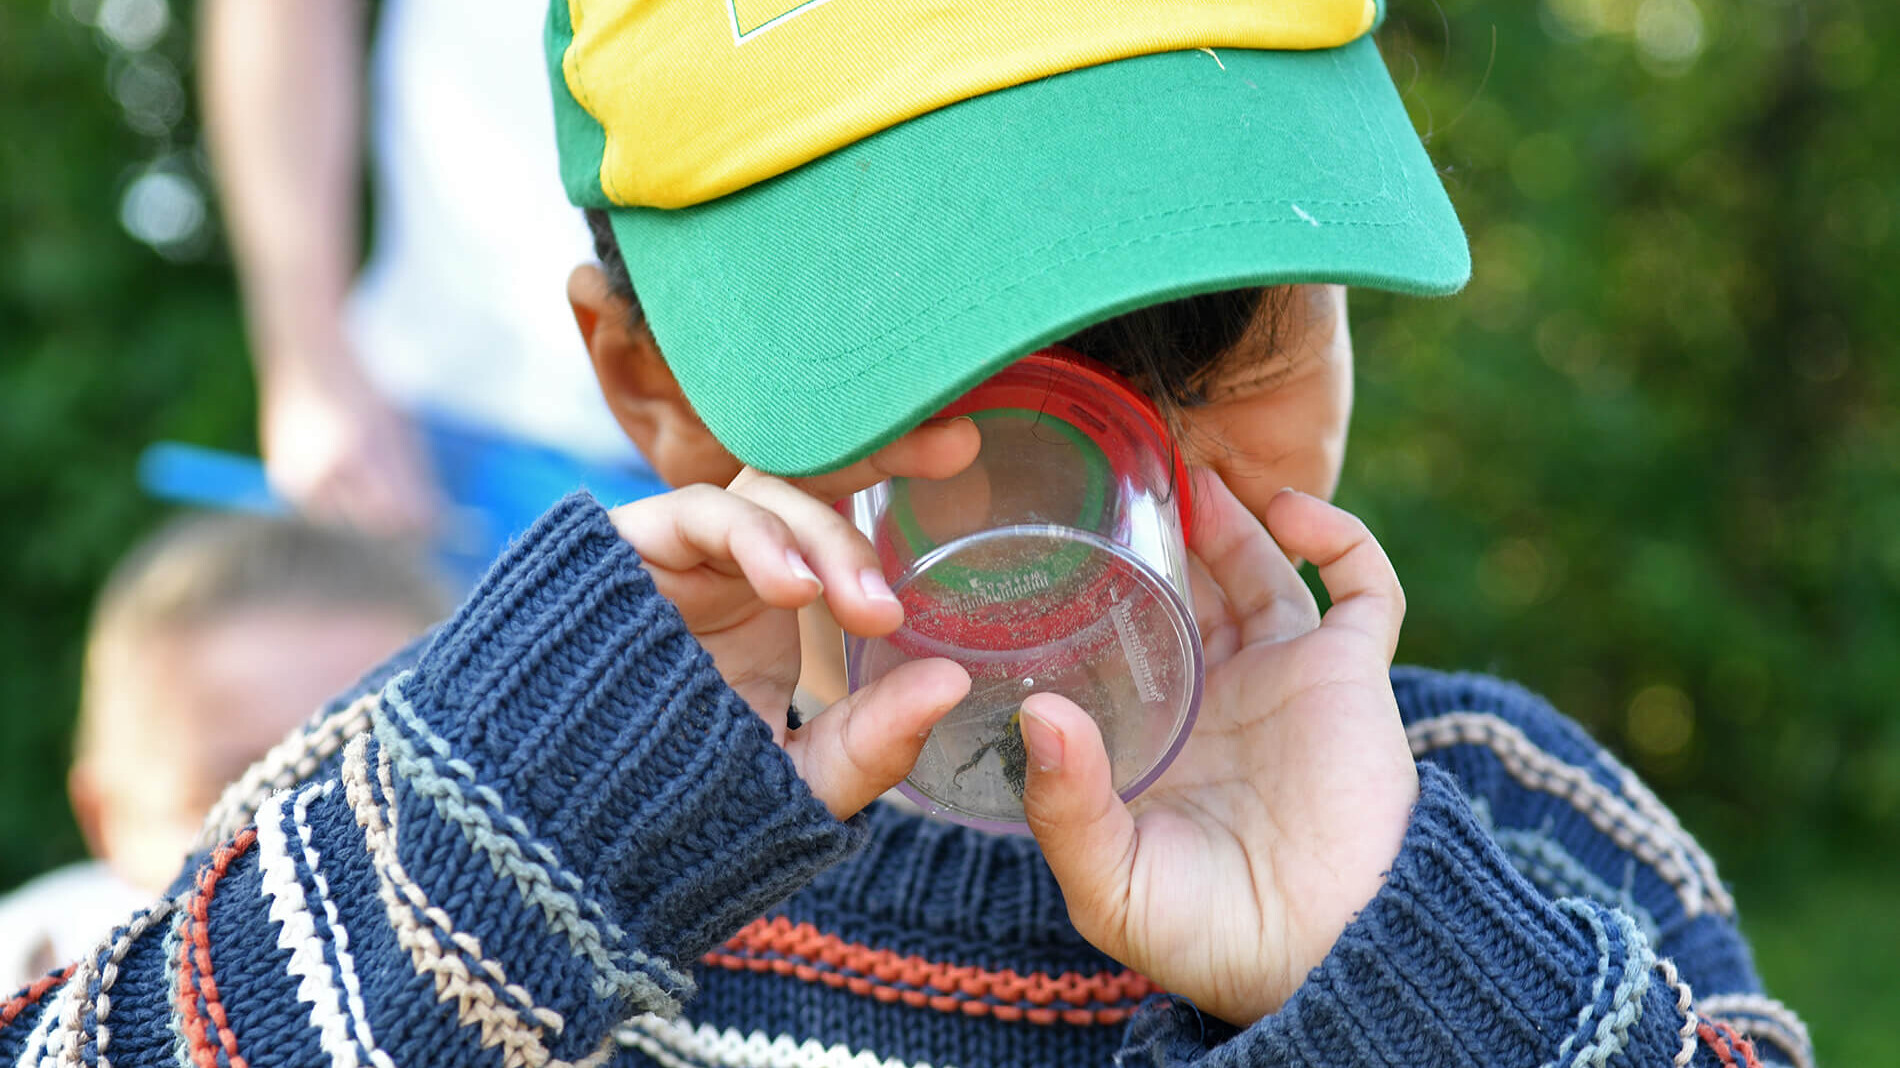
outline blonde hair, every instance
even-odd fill
[[[154,637],[184,632],[246,609],[276,608],[383,613],[412,622],[418,632],[444,616],[451,605],[441,582],[417,550],[298,520],[231,514],[191,514],[173,519],[129,552],[112,570],[95,604],[87,640],[75,758],[96,755],[131,733],[105,721],[98,695],[105,692],[121,652]]]

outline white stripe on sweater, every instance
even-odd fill
[[[1621,780],[1623,792],[1637,811],[1662,826],[1672,837],[1694,866],[1715,911],[1724,917],[1734,917],[1735,903],[1722,884],[1712,858],[1682,826],[1675,816],[1632,770],[1624,766],[1606,751],[1599,751],[1597,758]]]
[[[355,970],[347,931],[341,922],[338,910],[330,896],[327,880],[320,867],[318,854],[312,844],[313,831],[308,822],[308,806],[319,796],[328,796],[337,785],[332,781],[325,781],[320,788],[305,788],[298,793],[293,811],[293,818],[318,897],[330,928],[338,965],[338,973],[348,1014],[357,1040],[368,1053],[375,1068],[396,1068],[389,1056],[377,1046],[371,1030],[366,1006],[362,999],[360,982]]]
[[[269,901],[268,918],[280,925],[276,945],[290,952],[286,971],[298,981],[297,1000],[311,1005],[308,1022],[318,1031],[319,1046],[334,1068],[362,1068],[352,1024],[344,1014],[339,991],[311,913],[303,885],[298,877],[285,830],[284,793],[271,795],[258,810],[256,822],[261,889]],[[300,840],[298,847],[311,855]]]
[[[1619,847],[1646,863],[1674,889],[1687,917],[1694,918],[1711,908],[1710,896],[1694,863],[1685,855],[1680,838],[1596,780],[1587,771],[1566,762],[1537,746],[1520,728],[1493,713],[1453,712],[1412,724],[1406,731],[1414,757],[1464,743],[1488,748],[1509,775],[1525,787],[1561,798]]]
[[[757,1031],[745,1036],[735,1029],[720,1030],[706,1024],[695,1027],[681,1017],[668,1021],[654,1015],[643,1015],[627,1022],[614,1035],[622,1045],[638,1050],[665,1068],[932,1068],[925,1062],[908,1063],[894,1058],[880,1058],[870,1051],[855,1051],[841,1044],[828,1047],[809,1039],[801,1043],[784,1034],[774,1038]]]
[[[17,1068],[52,1068],[57,1062],[61,1048],[59,1044],[50,1042],[59,1022],[66,1013],[74,995],[74,986],[70,979],[60,986],[53,1000],[44,1007],[41,1016],[28,1036]]]

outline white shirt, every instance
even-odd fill
[[[100,861],[88,861],[65,866],[33,879],[0,899],[0,990],[13,991],[85,955],[140,910],[154,903],[155,897],[119,879]]]
[[[373,382],[402,408],[437,412],[593,460],[640,464],[636,452],[607,412],[565,297],[565,280],[574,265],[595,260],[581,211],[567,202],[559,177],[550,91],[542,44],[545,4],[523,0],[392,0],[384,5],[372,66],[371,119],[376,181],[375,227],[370,256],[347,310],[349,335]]]

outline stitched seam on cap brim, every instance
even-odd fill
[[[954,324],[976,308],[1038,280],[1056,270],[1121,251],[1140,244],[1206,232],[1252,226],[1313,226],[1310,220],[1291,215],[1283,219],[1233,220],[1144,235],[1110,245],[1093,248],[1051,263],[1045,262],[1036,270],[998,287],[988,288],[972,298],[969,294],[985,280],[973,280],[961,289],[948,291],[938,300],[883,331],[850,347],[803,360],[804,369],[814,370],[874,347],[890,349],[890,356],[871,363],[842,378],[834,378],[808,392],[824,392],[858,380],[882,366],[888,359],[911,349]],[[1289,207],[1299,203],[1341,208],[1402,203],[1386,181],[1378,195],[1351,201],[1332,201],[1304,198],[1242,198],[1188,205],[1114,221],[1071,234],[1022,254],[1018,261],[1037,261],[1052,250],[1102,232],[1200,211],[1265,206]],[[1323,227],[1394,228],[1410,224],[1410,219],[1321,221]],[[889,340],[961,297],[965,303],[892,347]],[[1381,128],[1368,121],[1359,91],[1350,95],[1361,126],[1370,136]],[[1384,138],[1387,149],[1391,148],[1390,138]]]
[[[992,289],[926,327],[894,348],[892,355],[913,349],[934,335],[944,331],[981,306],[1038,281],[1051,272],[1089,260],[1108,256],[1136,246],[1202,233],[1242,228],[1287,226],[1310,227],[1310,223],[1296,217],[1283,220],[1233,220],[1149,234],[1085,251],[1044,266],[999,288]],[[927,313],[921,314],[857,346],[805,363],[806,368],[833,362],[880,344],[904,326],[909,326]],[[881,367],[887,361],[879,360],[845,377],[832,379],[810,392],[826,392],[863,377]],[[1329,227],[1394,228],[1407,225],[1406,221],[1358,221],[1324,224]],[[1199,209],[1184,207],[1180,213]]]
[[[794,391],[787,382],[780,382],[778,399],[784,404],[796,406],[802,399],[824,396],[883,371],[893,358],[911,351],[959,324],[969,313],[1003,295],[1036,282],[1050,271],[1123,251],[1127,248],[1201,233],[1252,227],[1311,226],[1303,220],[1293,218],[1284,220],[1257,220],[1229,221],[1147,235],[1081,253],[1045,267],[986,294],[924,328],[909,339],[890,349],[887,358],[872,361],[844,376],[827,378],[823,383]],[[822,457],[804,456],[792,465],[774,463],[774,473],[795,477],[828,471],[872,452],[900,434],[905,427],[897,424],[846,453],[832,453]],[[715,416],[726,434],[749,436],[746,430],[759,424],[758,412],[725,411]],[[1360,222],[1325,224],[1366,228],[1395,228],[1409,225],[1408,221]],[[802,370],[813,371],[848,354],[843,353],[804,362]],[[1301,275],[1300,282],[1344,281],[1331,275]],[[1026,352],[1055,338],[1032,338],[1019,347]],[[757,442],[740,441],[734,442],[743,452],[754,453]],[[880,336],[888,338],[892,330]]]

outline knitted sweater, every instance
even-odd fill
[[[1249,1065],[1807,1065],[1812,1057],[1800,1022],[1760,992],[1726,894],[1706,856],[1628,771],[1525,691],[1487,679],[1400,670],[1392,678],[1420,762],[1421,795],[1388,880],[1281,1011],[1242,1031],[1204,1015],[1095,951],[1076,934],[1033,840],[989,836],[880,807],[842,824],[809,794],[762,723],[729,688],[591,499],[564,501],[507,554],[454,619],[275,751],[228,791],[206,827],[210,847],[166,901],[126,922],[92,953],[0,1004],[0,1060],[33,1065],[589,1065],[744,1066]]]

